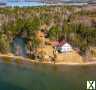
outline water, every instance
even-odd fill
[[[60,66],[52,65],[35,64],[33,65],[18,65],[6,64],[0,63],[0,90],[86,90],[86,80],[96,80],[96,65],[92,66],[75,66],[59,65]]]

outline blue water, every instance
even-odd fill
[[[96,80],[96,66],[74,66],[58,65],[60,66],[50,65],[37,64],[31,65],[19,65],[5,64],[1,63],[0,66],[0,90],[86,90],[86,80]]]

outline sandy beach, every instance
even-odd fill
[[[10,62],[11,64],[13,61],[14,60],[18,60],[22,63],[23,62],[27,62],[33,64],[45,64],[58,65],[68,65],[75,66],[73,65],[77,66],[81,66],[92,65],[96,65],[96,61],[88,61],[81,63],[79,63],[75,62],[77,63],[73,62],[68,63],[70,62],[66,63],[68,62],[54,62],[56,63],[49,61],[45,61],[41,62],[38,60],[34,60],[20,56],[16,56],[7,54],[0,54],[0,60],[3,61],[6,59],[8,59]]]

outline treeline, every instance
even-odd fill
[[[38,47],[39,43],[40,42],[36,41],[35,34],[38,30],[44,29],[44,30],[47,34],[47,38],[49,38],[51,40],[59,40],[62,36],[68,42],[73,45],[74,48],[79,48],[83,54],[91,47],[96,47],[96,25],[89,26],[85,25],[82,23],[72,23],[77,21],[73,21],[76,15],[80,16],[84,15],[87,16],[87,13],[83,13],[82,15],[82,11],[81,11],[78,13],[76,13],[72,12],[73,6],[72,8],[70,7],[46,7],[28,8],[23,9],[18,7],[16,8],[4,8],[0,9],[0,15],[2,23],[1,22],[0,31],[0,52],[4,53],[9,52],[10,52],[10,46],[12,42],[15,37],[22,29],[27,31],[28,33],[28,38],[27,36],[28,41],[30,39],[32,44],[31,44],[33,48],[34,48]],[[89,13],[88,11],[88,16],[91,15],[90,11]],[[43,25],[46,25],[46,28],[43,27]],[[25,44],[28,45],[28,44],[29,43]],[[2,18],[3,16],[3,20]],[[44,28],[41,28],[42,27]]]

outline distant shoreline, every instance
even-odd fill
[[[87,62],[87,61],[82,63],[75,63],[75,62],[70,62],[70,63],[67,63],[67,62],[56,62],[56,63],[50,61],[50,62],[48,61],[41,62],[37,60],[32,60],[33,59],[26,58],[21,56],[13,56],[13,55],[0,54],[0,61],[6,61],[1,59],[5,59],[5,58],[8,59],[7,61],[9,61],[9,63],[11,63],[14,62],[14,60],[19,60],[22,65],[22,62],[26,62],[31,64],[51,64],[52,65],[86,66],[86,65],[96,65],[96,61]],[[13,59],[15,59],[13,60]]]

